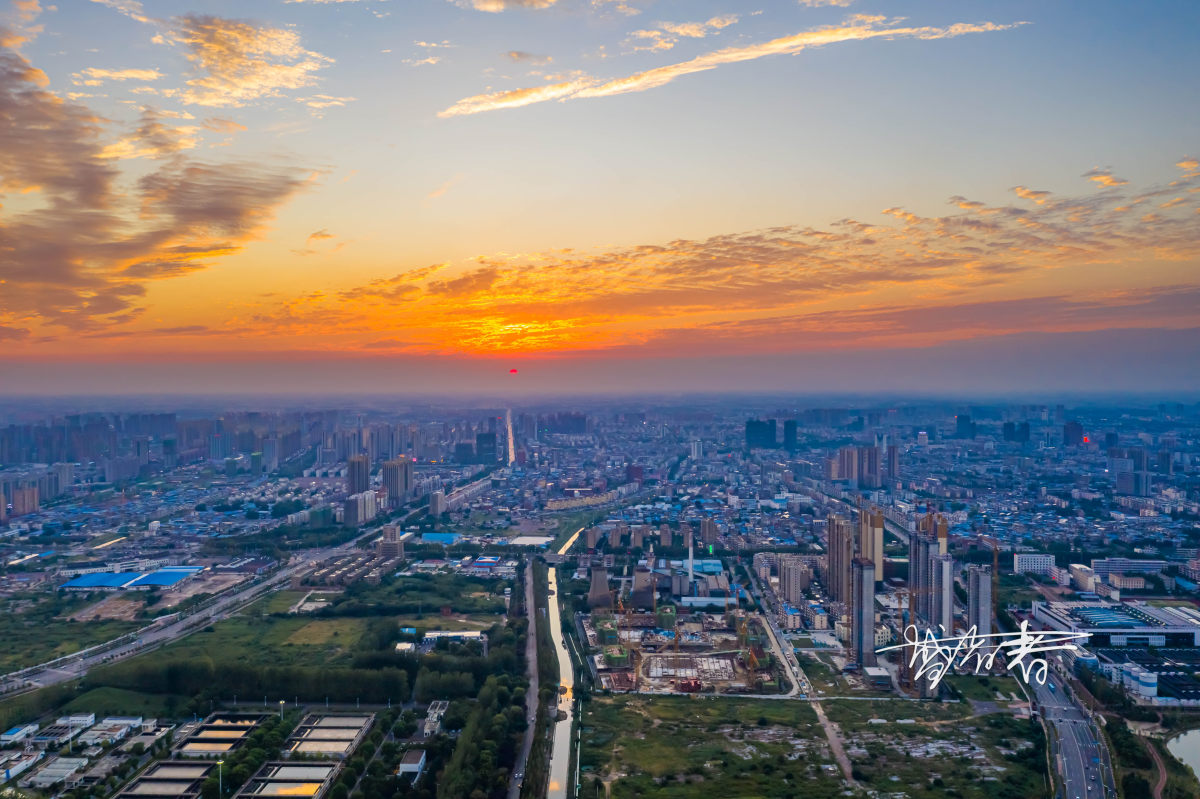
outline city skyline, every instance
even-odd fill
[[[1134,13],[1114,4],[801,2],[761,3],[580,0],[357,2],[208,3],[14,0],[0,18],[0,336],[4,394],[380,391],[487,394],[769,391],[982,394],[1198,392],[1200,376],[1180,365],[1200,361],[1200,110],[1182,100],[1200,59],[1189,41],[1200,13],[1192,3],[1162,3]]]

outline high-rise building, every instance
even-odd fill
[[[279,438],[273,435],[264,439],[262,446],[263,462],[264,468],[267,473],[272,473],[278,470],[280,461]]]
[[[953,556],[946,554],[940,554],[931,558],[930,565],[932,588],[929,624],[938,636],[952,636],[954,632],[954,581],[955,573]]]
[[[887,448],[887,475],[889,480],[895,481],[901,479],[899,449],[898,445],[890,444]]]
[[[351,495],[362,493],[370,488],[370,464],[368,456],[364,454],[351,455],[347,460],[347,493]]]
[[[376,517],[378,508],[376,495],[374,491],[368,490],[350,495],[343,503],[343,523],[348,526],[355,527],[366,524]]]
[[[796,607],[803,601],[804,593],[810,586],[812,573],[808,564],[797,555],[780,555],[778,561],[780,595],[786,602]]]
[[[878,446],[868,446],[858,448],[858,486],[865,488],[879,488],[882,484],[882,480],[880,450]]]
[[[794,453],[798,450],[797,421],[793,419],[791,420],[785,420],[783,428],[783,446],[786,451],[790,453]]]
[[[967,568],[968,596],[968,603],[967,628],[975,627],[977,635],[990,635],[993,631],[993,615],[992,574],[991,567],[973,564]]]
[[[827,518],[828,542],[827,563],[828,565],[827,586],[831,599],[845,603],[849,603],[851,599],[851,563],[854,557],[854,533],[850,521],[842,515],[832,514]]]
[[[696,440],[691,442],[690,447],[690,456],[692,460],[697,461],[701,460],[703,456],[703,441]]]
[[[1063,426],[1063,442],[1064,446],[1078,447],[1082,445],[1084,440],[1083,427],[1079,422],[1073,420],[1066,422]]]
[[[497,433],[493,432],[482,432],[476,434],[475,453],[480,464],[494,464],[498,459],[498,454]]]
[[[959,415],[955,417],[955,438],[962,439],[974,439],[976,435],[976,425],[972,420],[971,415]]]
[[[917,530],[910,536],[909,549],[909,586],[914,595],[914,612],[918,619],[927,622],[936,630],[934,606],[934,559],[948,552],[948,524],[942,515],[928,514],[919,518]]]
[[[777,423],[775,419],[769,419],[764,421],[756,419],[751,419],[746,422],[745,432],[746,436],[746,444],[748,449],[760,448],[773,449],[777,447]]]
[[[390,508],[398,508],[408,501],[414,491],[414,466],[412,461],[406,458],[387,461],[383,464],[382,473],[382,482],[388,496],[388,504]]]
[[[874,611],[875,574],[873,561],[866,558],[854,558],[852,562],[851,580],[852,584],[851,613],[851,645],[854,652],[855,661],[860,668],[876,665]]]
[[[853,446],[839,448],[837,460],[837,471],[835,479],[848,481],[852,487],[859,487],[859,463],[858,448]]]
[[[858,552],[861,557],[871,560],[874,565],[874,575],[877,582],[882,581],[884,570],[884,517],[882,512],[878,507],[873,507],[868,510],[863,510],[859,512]]]
[[[706,545],[715,545],[717,541],[719,533],[719,529],[715,520],[709,518],[701,519],[700,530],[701,541]]]

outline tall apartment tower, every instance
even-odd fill
[[[876,665],[874,615],[875,568],[872,560],[859,557],[852,560],[852,585],[851,642],[855,655],[855,661],[860,668]]]
[[[935,620],[934,603],[934,559],[948,552],[948,524],[942,515],[928,514],[918,519],[918,529],[910,536],[909,553],[909,585],[914,594],[914,611],[917,618],[926,622],[935,630],[939,622]]]
[[[851,563],[854,557],[854,533],[850,521],[842,515],[832,514],[827,519],[828,539],[828,580],[827,578],[829,592],[832,599],[848,604],[851,600]]]
[[[414,472],[412,461],[405,458],[386,461],[383,465],[382,474],[383,484],[387,491],[389,508],[398,508],[406,502],[412,493],[414,485],[413,476]]]
[[[358,494],[368,490],[370,478],[370,463],[367,455],[360,454],[351,456],[347,460],[347,493],[351,495]]]
[[[968,609],[967,624],[968,628],[974,626],[978,635],[988,635],[994,632],[993,616],[992,573],[991,566],[969,565],[967,572],[968,582]]]
[[[702,542],[706,545],[715,545],[719,534],[719,530],[716,521],[710,518],[704,518],[700,524],[700,534]]]
[[[953,556],[945,554],[935,556],[931,559],[930,566],[932,581],[932,590],[929,621],[930,627],[939,636],[954,636],[954,581],[955,573]]]
[[[882,512],[878,507],[873,507],[869,510],[862,510],[859,514],[858,552],[861,557],[871,560],[874,565],[874,574],[876,582],[882,581],[884,570],[884,517]]]

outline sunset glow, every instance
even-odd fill
[[[887,351],[916,364],[930,348],[980,348],[1014,360],[1033,344],[1046,361],[1027,376],[1055,383],[1055,364],[1082,348],[1141,347],[1149,352],[1137,381],[1178,385],[1178,371],[1153,366],[1158,348],[1196,350],[1200,301],[1200,110],[1188,99],[1200,59],[1189,35],[1200,13],[1194,3],[1160,3],[1134,14],[1116,4],[742,3],[601,0],[212,3],[14,0],[0,22],[0,359],[31,382],[2,386],[15,393],[66,386],[48,379],[55,366],[105,364],[105,371],[80,371],[75,390],[120,391],[148,363],[193,368],[221,390],[244,387],[245,374],[224,365],[347,362],[405,365],[407,385],[435,386],[448,358],[461,369],[516,356],[541,364],[539,379],[628,386],[671,382],[694,359],[783,358],[794,364]],[[848,366],[825,377],[834,388],[857,372]],[[737,374],[714,361],[709,379]]]

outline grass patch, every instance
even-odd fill
[[[1020,699],[1024,696],[1015,678],[1009,677],[978,676],[972,675],[947,675],[943,682],[958,692],[963,699],[991,702],[1012,702],[1011,695],[1015,695]],[[1004,700],[999,700],[996,696],[997,691],[1004,695]]]
[[[322,646],[335,645],[339,647],[355,647],[363,633],[365,626],[364,619],[343,619],[313,620],[291,633],[286,640],[287,644],[306,646]]]
[[[291,607],[305,597],[309,593],[305,591],[282,590],[271,594],[264,598],[256,601],[247,607],[246,613],[256,613],[279,614],[288,613]]]
[[[644,796],[667,797],[790,797],[801,795],[815,799],[838,796],[842,789],[840,776],[826,767],[833,765],[824,735],[810,706],[806,702],[739,699],[731,697],[704,698],[620,696],[596,697],[583,705],[580,761],[583,777],[581,797],[604,796],[601,780],[611,781],[613,799]]]
[[[95,603],[96,598],[69,597],[61,599],[55,596],[42,599],[18,612],[12,612],[16,606],[12,601],[0,604],[0,673],[4,673],[48,661],[111,640],[141,627],[140,623],[114,620],[86,621],[69,621],[65,618]]]

